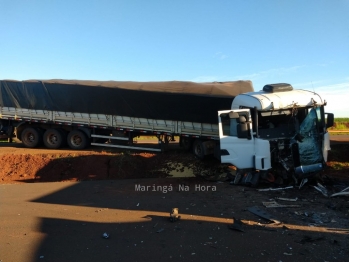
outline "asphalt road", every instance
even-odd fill
[[[268,210],[279,220],[287,223],[272,226],[245,209],[252,205],[258,205],[276,195],[271,192],[258,192],[252,189],[231,186],[227,183],[212,183],[201,181],[201,186],[205,186],[207,190],[201,191],[193,189],[198,180],[158,179],[142,179],[144,180],[88,181],[77,183],[0,184],[0,210],[1,214],[0,233],[0,262],[35,262],[118,261],[280,261],[345,261],[348,257],[348,228],[343,228],[346,222],[326,207],[328,200],[311,188],[307,197],[316,201],[299,202],[301,208],[293,208],[289,212],[279,209]],[[336,221],[314,227],[310,227],[296,212],[308,211],[333,217]],[[170,192],[150,191],[140,192],[135,190],[136,183],[145,186],[159,185],[167,186],[171,183],[176,189]],[[173,207],[178,207],[181,219],[173,223],[169,221],[169,213]],[[237,223],[237,230],[230,230],[227,225],[232,225],[234,216],[245,221],[241,232]],[[285,197],[299,196],[300,192],[296,189],[285,192]],[[190,187],[190,191],[179,191],[179,184]],[[301,239],[310,239],[315,243],[301,243]],[[209,189],[208,185],[216,187],[216,191]],[[102,237],[106,233],[107,238]]]

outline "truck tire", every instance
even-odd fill
[[[198,139],[194,141],[193,146],[193,152],[195,156],[199,159],[204,159],[205,157],[205,152],[204,148],[203,141],[199,139]]]
[[[63,136],[60,130],[54,129],[47,129],[43,136],[43,141],[45,146],[50,149],[57,149],[61,147],[63,143]]]
[[[30,148],[34,148],[38,146],[41,142],[42,140],[42,133],[38,129],[30,127],[26,127],[22,132],[21,137],[22,142],[26,147]]]
[[[73,130],[69,132],[67,139],[68,146],[72,149],[79,150],[86,148],[88,144],[88,140],[87,137],[84,132],[83,132],[79,130]]]

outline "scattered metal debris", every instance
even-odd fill
[[[312,222],[316,223],[313,225],[322,224],[324,223],[322,219],[321,220],[321,215],[314,213],[311,215],[311,218]]]
[[[303,178],[300,184],[299,187],[300,190],[308,181],[308,178],[304,178],[304,180]]]
[[[228,224],[228,228],[233,230],[241,232],[245,232],[242,227],[243,227],[243,223],[244,224],[241,220],[237,219],[234,216],[233,221],[234,219],[233,224],[229,225]]]
[[[104,234],[103,232],[103,236],[102,234],[103,238],[108,239],[110,235],[109,234],[105,232]]]
[[[273,218],[271,214],[255,206],[256,207],[249,207],[247,210],[254,214],[263,218],[272,222],[276,224],[279,224],[282,223],[278,220]]]
[[[284,207],[300,207],[300,205],[283,205],[278,203],[274,201],[270,201],[272,202],[262,202],[265,207],[269,208]]]
[[[161,228],[155,232],[160,233],[164,231],[164,228]]]
[[[171,222],[175,222],[176,220],[180,219],[181,216],[179,216],[178,208],[172,208],[172,210],[170,214],[170,220]]]
[[[282,190],[295,188],[292,186],[287,186],[289,187],[277,188],[270,188],[262,189],[258,189],[259,192],[266,191],[273,191]]]
[[[322,185],[319,183],[317,183],[317,186],[313,186],[314,188],[320,192],[326,197],[328,197],[328,192],[326,188]]]
[[[297,196],[296,198],[288,198],[276,197],[277,200],[288,201],[292,202],[296,202],[298,200]]]
[[[339,196],[349,196],[349,190],[348,192],[349,188],[348,186],[347,188],[346,188],[341,191],[337,193],[332,194],[330,197]]]

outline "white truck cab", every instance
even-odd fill
[[[333,125],[333,114],[327,114],[327,125],[325,121],[324,107],[326,103],[317,93],[303,90],[294,90],[290,84],[273,84],[264,86],[263,91],[246,93],[236,96],[232,103],[231,110],[219,111],[219,129],[221,162],[234,165],[237,169],[237,175],[234,183],[256,184],[262,178],[273,182],[278,179],[282,182],[289,179],[297,181],[313,174],[321,170],[325,167],[327,159],[327,150],[329,150],[329,136],[326,129]]]

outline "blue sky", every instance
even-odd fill
[[[147,0],[75,0],[0,0],[0,30],[1,34],[0,49],[0,79],[24,80],[29,79],[79,79],[129,81],[163,81],[178,80],[202,82],[244,80],[252,80],[255,90],[259,90],[266,84],[284,82],[292,84],[296,88],[313,90],[321,94],[328,103],[326,111],[335,113],[335,117],[349,117],[349,0],[217,0],[213,1],[203,0]]]

